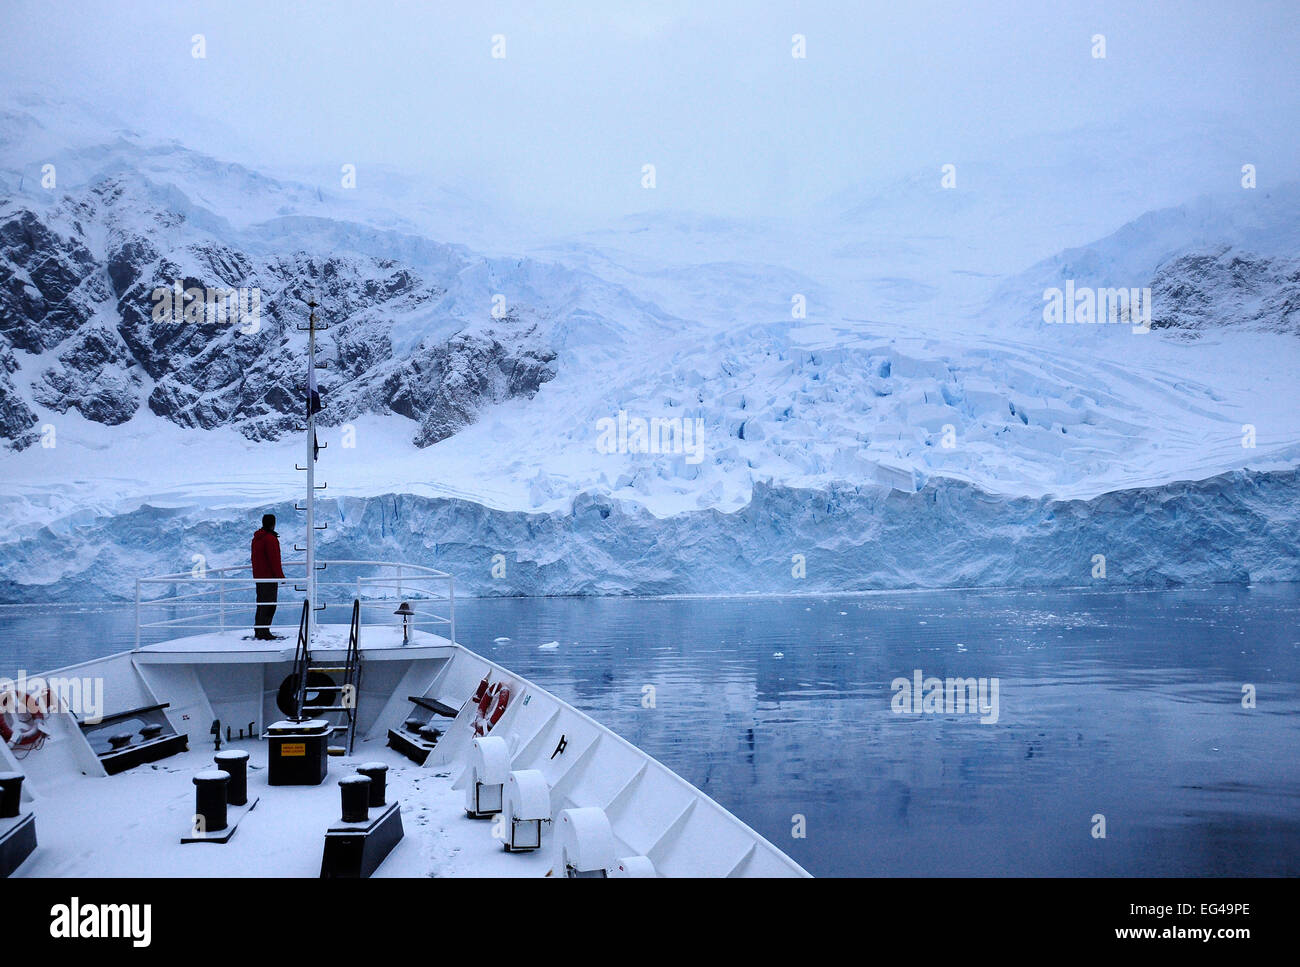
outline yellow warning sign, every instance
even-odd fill
[[[306,747],[305,743],[282,743],[280,747],[280,755],[283,757],[305,757],[306,753]]]

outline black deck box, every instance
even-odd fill
[[[268,742],[269,769],[268,785],[318,785],[325,780],[328,769],[328,742],[333,730],[329,722],[319,719],[300,722],[285,720],[270,725],[264,737]]]

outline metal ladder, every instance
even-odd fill
[[[358,698],[362,673],[359,646],[360,606],[359,599],[354,599],[348,645],[343,664],[313,664],[306,635],[306,627],[310,605],[305,600],[302,622],[300,626],[298,646],[295,655],[295,672],[298,676],[297,719],[314,718],[323,713],[343,713],[344,721],[333,724],[332,733],[343,732],[346,736],[346,752],[351,755],[355,739]],[[343,683],[334,685],[307,685],[312,671],[324,675],[343,675]],[[315,693],[324,692],[337,693],[334,702],[326,705],[308,704],[306,700],[308,692]]]

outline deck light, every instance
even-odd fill
[[[409,635],[410,619],[415,613],[410,604],[404,601],[394,613],[396,615],[401,615],[403,619],[403,645],[407,644],[409,640]]]

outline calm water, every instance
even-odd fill
[[[787,599],[549,599],[464,601],[457,608],[458,637],[464,644],[547,687],[639,745],[740,816],[817,875],[1297,875],[1300,864],[1300,586],[1129,594],[1062,592],[951,592]],[[0,608],[4,671],[48,669],[132,646],[134,617],[128,608]],[[998,678],[999,721],[983,725],[976,714],[894,714],[890,682],[920,669],[924,676]],[[1257,708],[1242,708],[1242,685],[1257,689]],[[1092,837],[1096,814],[1105,816],[1106,838]],[[795,816],[805,817],[806,837],[794,837]],[[643,707],[646,685],[654,688],[654,708]]]

